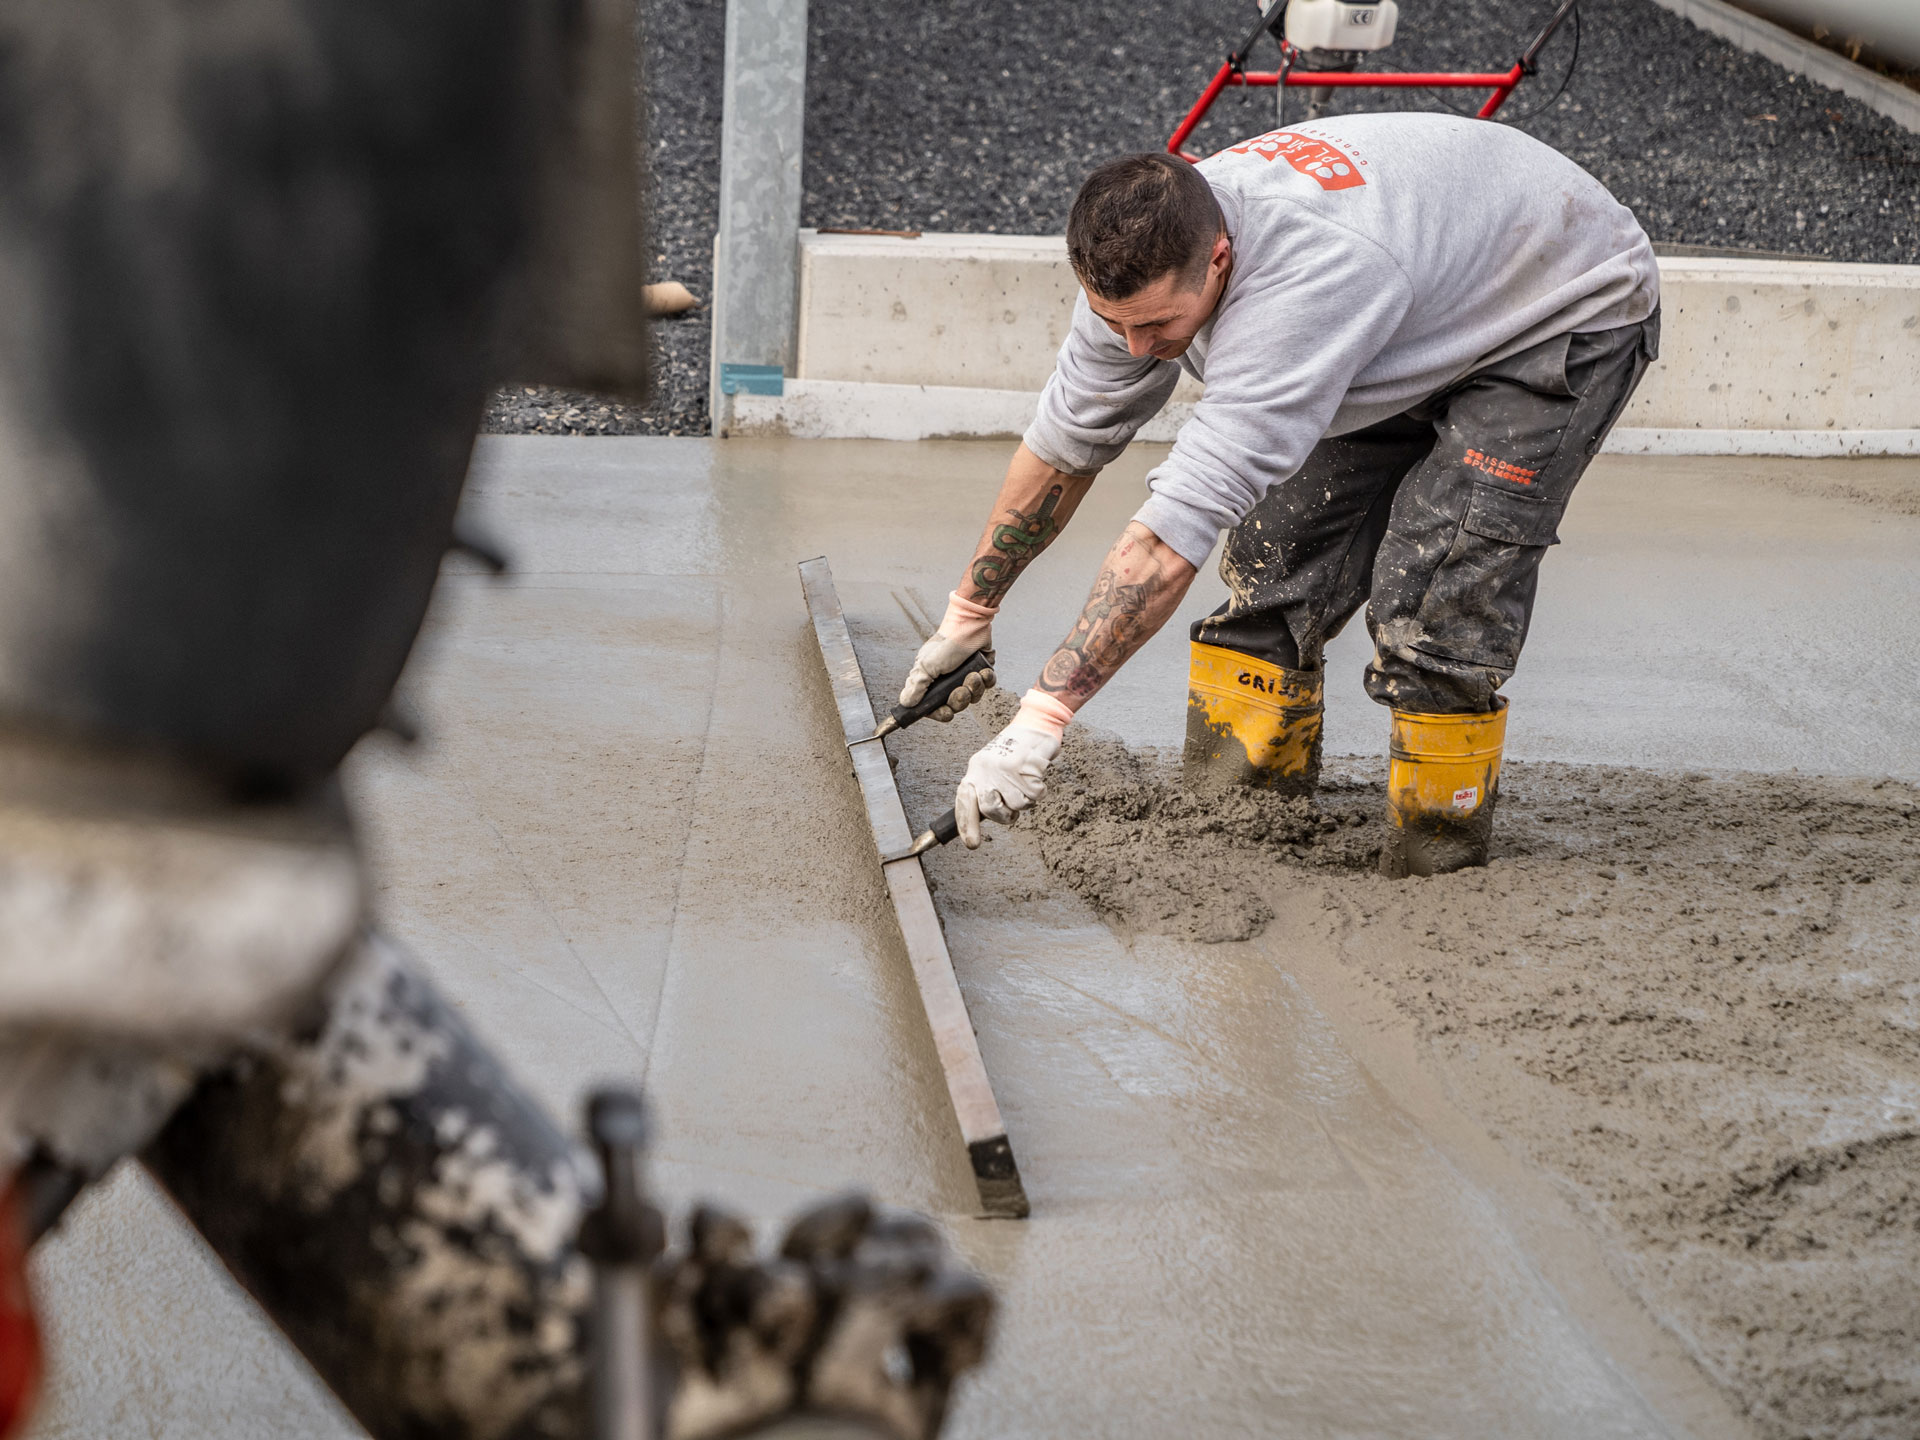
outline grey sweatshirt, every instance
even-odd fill
[[[1657,305],[1659,277],[1651,246],[1630,212],[1574,162],[1516,129],[1477,120],[1409,113],[1357,115],[1295,126],[1241,143],[1199,164],[1219,202],[1233,247],[1233,267],[1218,307],[1179,362],[1134,357],[1079,296],[1073,322],[1024,443],[1035,455],[1061,470],[1085,475],[1111,462],[1167,400],[1184,368],[1204,383],[1204,394],[1165,461],[1147,477],[1151,496],[1135,518],[1198,567],[1221,533],[1298,470],[1315,443],[1398,414],[1471,371],[1564,333],[1610,329],[1644,320]]]

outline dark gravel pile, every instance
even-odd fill
[[[1106,6],[985,0],[963,6],[812,0],[804,224],[1060,234],[1078,181],[1101,158],[1159,146],[1257,12],[1241,0],[1111,0]],[[1583,0],[1579,64],[1564,94],[1524,124],[1605,181],[1658,241],[1776,251],[1843,260],[1920,264],[1920,139],[1865,107],[1722,42],[1646,0]],[[656,271],[707,298],[715,214],[723,15],[721,0],[648,0]],[[488,430],[566,433],[706,433],[707,332],[704,309],[658,325],[661,361],[658,399],[645,411],[554,392],[503,392],[489,412]],[[1400,40],[1373,64],[1409,69],[1503,69],[1553,8],[1551,0],[1401,0]],[[1203,153],[1273,126],[1273,91],[1227,93],[1188,147]],[[1511,100],[1508,113],[1523,117],[1553,95],[1573,50],[1569,26],[1542,57],[1542,71]],[[1332,110],[1439,108],[1434,92],[1348,92]],[[1477,104],[1478,92],[1452,92],[1455,105]],[[1306,100],[1292,91],[1289,114],[1298,119]],[[1262,49],[1254,67],[1271,69],[1272,49]]]
[[[725,0],[642,0],[648,99],[647,132],[652,199],[648,214],[653,278],[679,280],[695,293],[703,305],[684,315],[655,323],[655,401],[645,409],[578,392],[516,386],[494,395],[482,428],[489,433],[703,435],[707,433],[708,321],[713,236],[716,231]]]

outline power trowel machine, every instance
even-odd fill
[[[1363,64],[1393,44],[1398,27],[1397,0],[1258,0],[1261,16],[1243,40],[1233,49],[1169,138],[1166,150],[1192,162],[1202,158],[1182,148],[1224,90],[1230,87],[1274,87],[1276,94],[1276,131],[1286,126],[1286,94],[1291,86],[1310,90],[1305,120],[1319,119],[1337,88],[1489,89],[1490,93],[1475,114],[1490,120],[1525,79],[1536,72],[1540,54],[1570,15],[1574,18],[1575,50],[1566,72],[1569,77],[1578,56],[1578,0],[1560,0],[1545,24],[1511,68],[1497,72],[1402,72],[1383,67],[1362,71]],[[1259,72],[1245,68],[1258,42],[1271,34],[1281,51],[1276,70]]]
[[[77,1196],[124,1162],[140,1163],[376,1440],[643,1440],[775,1433],[926,1440],[939,1430],[953,1378],[981,1357],[993,1301],[980,1282],[952,1266],[932,1225],[848,1198],[802,1216],[768,1257],[741,1221],[703,1209],[672,1237],[643,1186],[644,1119],[636,1097],[616,1088],[589,1106],[586,1148],[567,1136],[371,919],[370,887],[336,769],[360,736],[394,716],[388,700],[450,546],[456,506],[487,393],[509,378],[636,394],[646,378],[631,0],[278,0],[97,0],[0,12],[8,115],[0,156],[0,809],[0,1436],[19,1432],[39,1380],[40,1348],[24,1261]]]

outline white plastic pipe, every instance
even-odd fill
[[[1920,67],[1920,0],[1735,0],[1742,8],[1806,31],[1822,28],[1832,36],[1844,40],[1858,39],[1872,47],[1883,59],[1900,64]]]

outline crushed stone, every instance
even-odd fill
[[[482,432],[588,435],[704,435],[709,433],[708,398],[712,246],[717,227],[722,75],[726,5],[709,0],[640,0],[646,111],[643,124],[649,194],[645,217],[649,250],[649,280],[679,280],[695,295],[699,308],[652,324],[653,397],[645,406],[539,385],[513,384],[490,397]]]
[[[1920,1371],[1912,1362],[1920,1318],[1920,841],[1920,790],[1899,781],[1788,775],[1670,773],[1601,766],[1510,762],[1503,774],[1492,866],[1454,876],[1391,883],[1375,876],[1385,765],[1377,760],[1330,761],[1327,791],[1309,801],[1247,795],[1208,807],[1179,791],[1176,758],[1074,727],[1032,820],[1050,873],[1125,927],[1214,941],[1259,936],[1281,963],[1300,945],[1320,946],[1379,988],[1413,1025],[1456,1096],[1501,1142],[1556,1178],[1595,1224],[1617,1272],[1768,1436],[1850,1440],[1920,1433]]]
[[[1095,10],[1050,0],[983,0],[968,6],[878,5],[855,0],[814,0],[810,7],[803,225],[1059,235],[1080,180],[1105,157],[1159,147],[1252,19],[1253,5],[1222,0],[1119,0]],[[1554,39],[1509,113],[1601,178],[1658,241],[1887,263],[1920,263],[1920,138],[1855,101],[1736,48],[1647,0],[1584,0],[1579,65],[1564,95],[1532,120],[1523,118],[1552,94],[1571,55],[1571,31]],[[715,227],[725,6],[688,0],[643,0],[654,278],[679,280],[707,302]],[[647,407],[596,404],[556,391],[502,392],[487,412],[488,432],[706,434],[708,323],[704,308],[656,326],[657,396]],[[1371,65],[1401,69],[1505,67],[1554,7],[1551,0],[1401,0],[1400,39]],[[1191,144],[1204,152],[1272,126],[1272,91],[1227,93]],[[1440,107],[1436,93],[1350,91],[1332,111]],[[1264,43],[1254,65],[1269,68]]]

